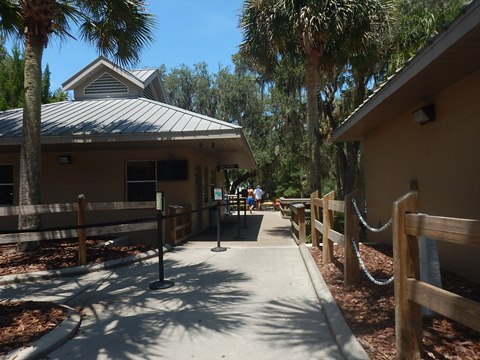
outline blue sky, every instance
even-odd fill
[[[210,72],[217,72],[219,64],[224,66],[231,65],[231,55],[235,54],[241,41],[241,32],[238,27],[238,19],[242,5],[242,0],[149,0],[149,11],[157,16],[157,26],[154,32],[155,41],[141,53],[141,62],[134,68],[157,67],[164,63],[168,69],[185,64],[189,66],[202,61],[208,63]],[[49,44],[44,53],[43,68],[48,62],[51,73],[51,90],[57,89],[67,79],[96,58],[98,55],[95,50],[81,41],[67,40],[61,43],[57,40]]]

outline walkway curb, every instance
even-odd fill
[[[350,328],[344,318],[338,306],[330,292],[318,268],[311,255],[309,250],[305,244],[300,244],[299,249],[313,285],[316,293],[328,322],[328,324],[344,359],[353,360],[368,360],[369,356],[353,334]]]
[[[5,355],[5,358],[1,357],[2,359],[27,360],[31,360],[38,359],[51,352],[65,343],[77,333],[81,323],[81,314],[74,309],[64,305],[59,305],[67,311],[67,316],[65,320],[29,346],[16,349]]]
[[[146,252],[132,256],[128,256],[117,259],[110,260],[102,263],[78,266],[62,269],[50,270],[21,274],[8,275],[0,276],[0,285],[4,285],[18,283],[32,282],[49,279],[76,276],[85,274],[91,272],[105,270],[128,265],[137,262],[149,259],[158,255],[158,250],[150,250]],[[164,247],[164,252],[168,252],[168,249]]]

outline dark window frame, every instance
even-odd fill
[[[0,206],[14,205],[14,166],[11,164],[0,164]],[[8,169],[9,174],[4,175],[3,172],[4,169]]]

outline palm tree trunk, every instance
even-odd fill
[[[41,145],[40,136],[41,114],[41,66],[44,44],[44,37],[42,36],[27,34],[25,45],[25,71],[24,75],[25,97],[25,105],[23,111],[23,130],[21,147],[20,152],[20,172],[19,205],[33,205],[41,203],[41,180],[40,176],[41,158]],[[38,228],[40,225],[40,217],[33,215],[26,216],[21,214],[18,225],[20,229],[27,229]],[[40,246],[38,242],[18,243],[17,250],[22,251],[29,251],[34,250]]]
[[[313,50],[307,54],[306,88],[307,92],[307,117],[308,135],[310,155],[310,164],[309,181],[308,185],[310,193],[317,190],[321,193],[321,170],[320,147],[321,140],[319,116],[318,100],[317,91],[319,84],[320,74],[319,76],[320,54],[317,50]]]

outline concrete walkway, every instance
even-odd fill
[[[48,359],[245,359],[253,360],[274,359],[316,359],[367,358],[347,327],[335,325],[341,317],[322,280],[313,275],[315,266],[305,260],[305,248],[301,252],[290,237],[288,220],[283,220],[276,212],[261,212],[247,216],[248,228],[242,229],[240,242],[236,227],[226,224],[222,233],[222,244],[228,251],[215,253],[209,250],[217,244],[211,237],[202,236],[165,254],[165,278],[175,282],[175,286],[162,290],[149,290],[149,284],[158,279],[158,261],[153,259],[108,271],[95,272],[74,278],[64,278],[40,282],[8,285],[1,288],[2,298],[12,298],[53,301],[75,307],[82,307],[82,325],[75,337],[47,356]]]

